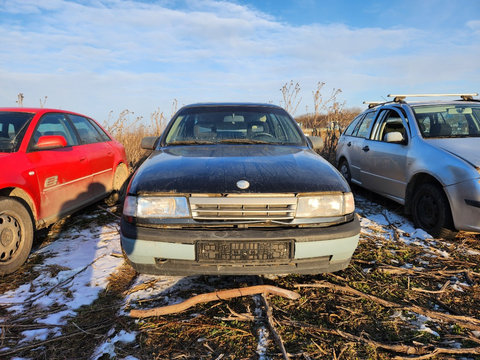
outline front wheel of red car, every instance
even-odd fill
[[[32,221],[28,210],[19,201],[6,197],[0,197],[0,275],[10,274],[22,266],[28,257],[32,247],[34,233]]]

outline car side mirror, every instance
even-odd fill
[[[389,143],[401,143],[405,140],[403,136],[400,132],[392,132],[385,134],[384,140]]]
[[[323,139],[321,137],[317,136],[308,136],[308,138],[310,141],[312,145],[313,149],[318,151],[323,149],[324,145]]]
[[[43,135],[45,136],[41,136],[35,145],[35,149],[38,150],[50,150],[58,148],[62,148],[67,146],[67,142],[65,138],[63,136],[59,135]]]
[[[147,150],[154,150],[156,141],[157,141],[158,137],[144,137],[141,142],[141,148]]]

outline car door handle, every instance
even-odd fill
[[[352,143],[350,142],[348,142],[347,145],[348,146],[350,147]]]
[[[80,161],[85,161],[86,160],[86,156],[82,157],[80,157]]]
[[[363,151],[368,152],[370,150],[368,146],[364,146],[362,149]]]

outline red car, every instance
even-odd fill
[[[101,126],[91,119],[80,114],[62,110],[30,108],[0,108],[0,275],[13,272],[25,262],[31,250],[35,230],[43,228],[55,222],[62,217],[103,198],[114,191],[119,191],[129,175],[124,147],[110,136]]]

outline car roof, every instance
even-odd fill
[[[213,102],[209,103],[195,103],[183,106],[182,109],[188,108],[203,107],[220,107],[218,106],[230,107],[228,106],[235,107],[241,106],[250,107],[267,107],[272,108],[283,109],[283,108],[277,105],[266,103],[243,102]]]
[[[58,112],[73,114],[75,115],[86,116],[75,112],[65,110],[50,108],[45,108],[25,107],[0,107],[0,112],[15,112],[36,113]]]

